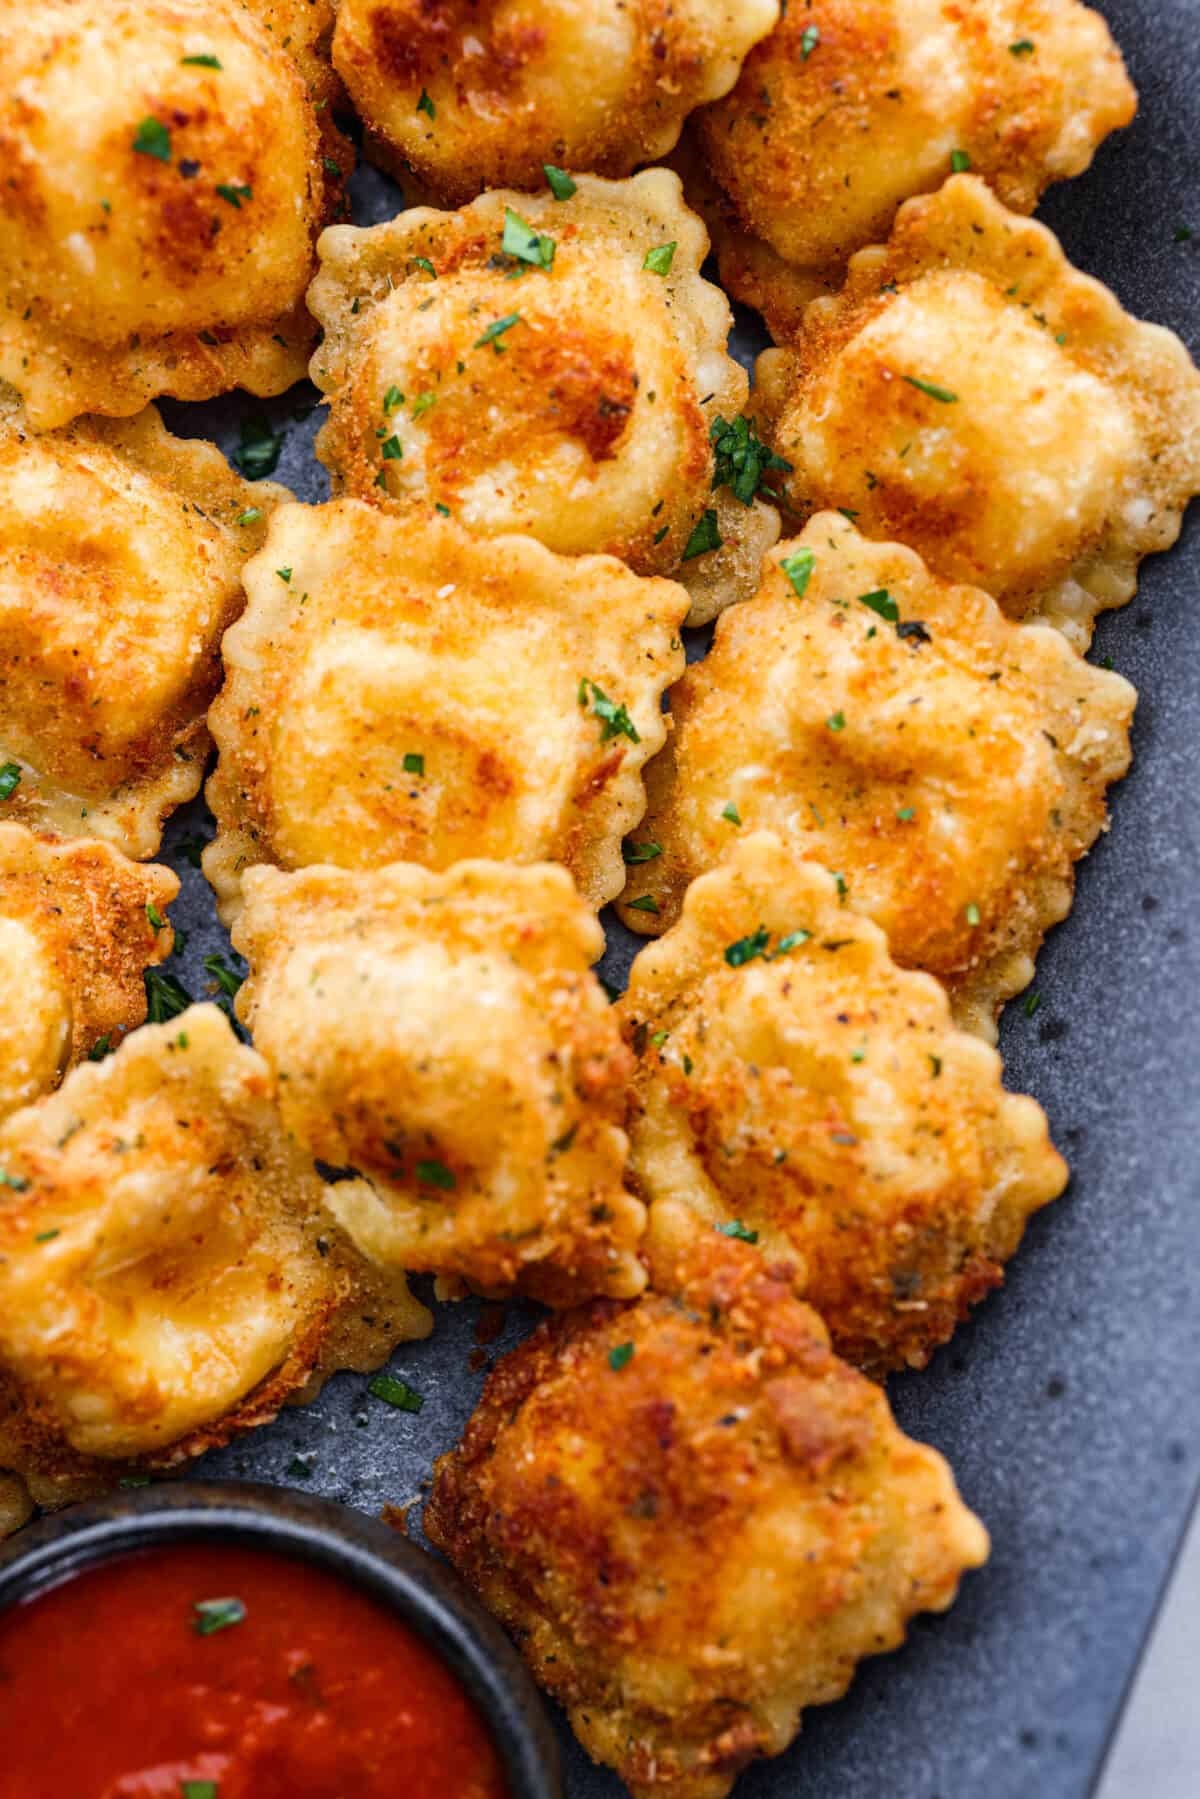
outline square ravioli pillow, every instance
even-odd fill
[[[629,1297],[645,1284],[637,1252],[645,1211],[623,1186],[627,1143],[623,1129],[630,1064],[615,1015],[590,966],[603,950],[603,932],[563,868],[473,861],[439,874],[399,864],[365,874],[324,867],[289,875],[259,867],[245,876],[247,903],[234,929],[234,944],[251,963],[236,1009],[278,1077],[281,1113],[291,1135],[325,1166],[361,1177],[333,1185],[328,1203],[359,1249],[385,1267],[437,1273],[448,1292],[468,1284],[493,1296],[520,1291],[557,1305],[601,1295]]]
[[[905,541],[944,578],[983,586],[1013,618],[1045,617],[1085,649],[1099,611],[1122,604],[1135,592],[1140,558],[1175,543],[1183,510],[1200,485],[1200,376],[1179,339],[1162,327],[1132,319],[1104,286],[1073,269],[1049,230],[1012,214],[974,177],[961,174],[930,198],[910,201],[901,210],[889,243],[856,254],[840,294],[812,302],[795,348],[762,353],[757,398],[776,451],[794,466],[782,482],[787,504],[799,518],[825,506],[846,510],[867,536]]]
[[[794,1740],[804,1708],[840,1698],[862,1658],[896,1648],[915,1614],[949,1607],[963,1572],[986,1561],[988,1534],[960,1499],[942,1456],[899,1432],[882,1391],[832,1354],[821,1319],[792,1293],[786,1267],[771,1267],[754,1250],[711,1233],[653,1257],[654,1293],[626,1306],[601,1300],[544,1326],[498,1364],[458,1448],[437,1463],[424,1529],[516,1639],[539,1682],[561,1703],[586,1751],[615,1769],[636,1799],[722,1799],[754,1758],[779,1754]]]
[[[101,1060],[128,1032],[145,1021],[147,1005],[143,973],[170,955],[174,936],[165,914],[180,889],[177,876],[165,866],[133,864],[107,843],[85,840],[59,842],[12,823],[0,823],[0,1119],[56,1087],[68,1069],[83,1058]]]
[[[5,171],[4,229],[0,236],[0,378],[21,391],[33,427],[49,429],[83,413],[130,416],[159,394],[196,400],[239,386],[261,395],[281,392],[302,377],[315,330],[303,304],[318,229],[343,206],[343,180],[353,166],[353,151],[329,123],[330,86],[319,71],[320,10],[293,0],[108,0],[100,7],[83,0],[0,0],[0,143]]]
[[[320,269],[308,299],[326,334],[312,362],[312,378],[330,400],[330,416],[316,443],[339,491],[404,517],[432,505],[480,534],[526,531],[560,554],[616,554],[638,573],[673,576],[692,594],[691,624],[699,623],[753,590],[760,560],[779,535],[778,514],[757,495],[771,455],[759,445],[748,463],[747,375],[726,352],[732,316],[726,297],[699,274],[709,243],[700,221],[684,207],[678,176],[658,168],[619,183],[582,175],[552,192],[490,192],[454,214],[417,208],[372,228],[332,227],[319,240]]]
[[[205,1004],[135,1033],[107,1061],[75,1069],[57,1093],[0,1124],[0,1467],[19,1477],[39,1504],[51,1505],[111,1487],[129,1467],[171,1467],[274,1417],[286,1399],[311,1395],[313,1383],[341,1367],[377,1367],[397,1341],[428,1334],[430,1315],[409,1293],[402,1274],[374,1270],[353,1250],[325,1205],[326,1189],[278,1120],[268,1065],[238,1040],[219,1009]]]
[[[974,1304],[999,1283],[1031,1214],[1063,1191],[1068,1169],[1050,1144],[1045,1116],[1034,1100],[1004,1092],[997,1052],[953,1026],[946,993],[931,976],[898,970],[881,931],[842,904],[833,874],[793,857],[776,836],[742,833],[720,867],[690,885],[678,924],[637,956],[618,1009],[638,1059],[630,1157],[635,1189],[651,1204],[652,1236],[688,1229],[737,1237],[794,1264],[796,1291],[821,1314],[838,1354],[873,1375],[924,1364]]]
[[[897,964],[933,973],[948,987],[958,1023],[993,1038],[998,1007],[1028,983],[1044,932],[1071,909],[1074,865],[1106,826],[1106,787],[1126,771],[1135,692],[1123,677],[1088,665],[1047,625],[1013,625],[985,592],[939,580],[906,547],[869,542],[840,514],[827,513],[766,560],[759,594],[722,615],[709,656],[690,667],[671,693],[673,734],[647,773],[648,812],[625,854],[630,872],[620,914],[635,931],[657,935],[678,919],[688,882],[720,862],[744,828],[773,830],[796,855],[834,871],[845,905],[882,926]]]
[[[219,638],[244,604],[240,577],[244,560],[263,541],[268,513],[286,491],[268,482],[249,483],[233,473],[213,445],[171,437],[153,406],[131,421],[82,420],[52,433],[35,435],[21,407],[0,397],[0,820],[14,819],[61,836],[102,838],[138,860],[157,852],[164,816],[198,793],[210,744],[204,713],[220,682]]]
[[[226,683],[208,718],[220,758],[206,790],[219,830],[203,858],[226,922],[240,910],[243,870],[259,862],[293,870],[320,863],[366,871],[400,859],[440,870],[471,856],[517,862],[562,861],[595,909],[621,891],[620,840],[645,811],[642,767],[667,736],[661,696],[685,665],[679,630],[689,602],[683,589],[669,581],[637,577],[611,557],[557,557],[529,537],[479,538],[434,514],[393,519],[353,499],[314,508],[291,505],[276,513],[265,549],[246,567],[247,611],[223,641]]]

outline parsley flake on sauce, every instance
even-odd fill
[[[22,771],[20,765],[15,762],[9,761],[0,766],[0,801],[6,800],[12,797],[22,779]]]
[[[235,1596],[230,1596],[195,1601],[193,1608],[195,1615],[193,1628],[197,1635],[208,1636],[244,1622],[246,1615],[246,1608],[242,1600]]]
[[[202,1779],[200,1780],[182,1780],[181,1785],[181,1799],[219,1799],[219,1787],[217,1781]]]

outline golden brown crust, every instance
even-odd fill
[[[913,1614],[950,1605],[962,1572],[986,1559],[987,1533],[960,1501],[942,1457],[900,1435],[881,1391],[832,1356],[819,1317],[792,1296],[785,1269],[770,1269],[755,1252],[710,1233],[660,1257],[652,1274],[665,1292],[622,1307],[603,1300],[543,1328],[497,1366],[459,1449],[439,1461],[424,1527],[516,1637],[537,1678],[562,1702],[585,1749],[614,1767],[638,1799],[720,1799],[752,1758],[780,1753],[794,1736],[802,1708],[840,1697],[861,1657],[897,1646]]]
[[[353,499],[314,508],[287,506],[276,514],[265,549],[246,568],[248,609],[223,642],[227,684],[209,714],[220,757],[207,791],[219,830],[203,861],[225,919],[237,915],[243,869],[259,861],[293,869],[322,862],[365,870],[403,859],[442,869],[470,855],[520,862],[562,860],[596,909],[621,889],[620,839],[645,810],[641,768],[666,737],[660,695],[682,669],[684,654],[677,632],[689,602],[675,583],[636,577],[611,557],[558,558],[530,538],[479,539],[435,515],[390,518]]]
[[[840,295],[813,301],[795,351],[767,351],[759,360],[757,402],[793,472],[783,483],[787,503],[801,519],[822,506],[846,507],[866,534],[908,542],[943,577],[986,587],[1012,617],[1044,616],[1085,649],[1097,613],[1133,595],[1140,557],[1176,541],[1183,508],[1200,486],[1200,375],[1173,333],[1127,316],[1109,290],[1073,269],[1046,228],[1010,214],[979,180],[962,174],[933,196],[903,206],[888,245],[856,254]]]
[[[353,154],[328,119],[329,82],[315,49],[321,22],[302,4],[244,6],[237,0],[119,0],[98,10],[82,0],[50,0],[32,9],[21,0],[0,0],[0,155],[5,167],[5,229],[0,239],[0,377],[21,391],[34,429],[50,429],[85,411],[128,417],[160,393],[198,400],[239,385],[259,394],[278,393],[302,377],[314,330],[302,304],[317,231],[339,206]]]
[[[623,183],[580,176],[570,199],[493,191],[453,214],[415,208],[367,231],[342,226],[323,233],[309,304],[326,332],[312,363],[312,378],[330,398],[330,418],[316,442],[336,489],[401,516],[436,505],[477,533],[527,532],[561,554],[606,553],[618,556],[638,573],[674,576],[693,594],[690,622],[701,623],[754,588],[759,562],[778,536],[778,515],[764,501],[743,502],[725,485],[715,492],[714,426],[742,415],[749,395],[746,372],[725,353],[732,318],[725,296],[699,274],[709,244],[702,224],[684,207],[678,177],[656,168]],[[510,212],[553,254],[550,268],[525,262],[503,250]],[[689,556],[695,529],[710,509],[723,547]],[[662,272],[644,265],[658,250]]]
[[[780,13],[776,0],[481,0],[340,0],[332,56],[362,118],[443,204],[462,204],[487,187],[533,188],[542,184],[545,164],[621,177],[669,152],[690,109],[729,92],[748,49],[771,29]]]
[[[822,513],[765,561],[760,594],[722,616],[709,657],[691,666],[672,692],[673,736],[647,772],[648,811],[635,837],[662,850],[630,867],[621,916],[636,930],[656,935],[676,920],[688,882],[719,862],[743,829],[770,828],[799,856],[840,872],[849,906],[883,927],[898,965],[932,972],[948,986],[958,1024],[991,1037],[998,1005],[1028,983],[1043,934],[1071,907],[1074,864],[1105,826],[1105,790],[1129,765],[1128,730],[1136,695],[1121,677],[1082,662],[1058,633],[1042,625],[1014,626],[983,591],[941,582],[905,547],[868,542],[840,514]],[[783,564],[791,562],[800,596]]]
[[[180,889],[177,876],[164,866],[133,864],[109,845],[93,841],[58,842],[13,823],[0,823],[0,1119],[55,1087],[69,1068],[86,1056],[103,1055],[146,1018],[143,972],[170,954],[174,937],[165,914]]]
[[[519,1290],[554,1304],[640,1292],[645,1277],[636,1253],[645,1213],[623,1186],[627,1141],[622,1127],[631,1062],[614,1015],[590,967],[603,950],[603,933],[563,868],[466,861],[440,875],[403,863],[361,875],[323,866],[290,875],[259,867],[245,877],[247,902],[235,928],[235,945],[250,961],[250,976],[238,996],[238,1012],[278,1076],[281,1113],[290,1132],[321,1162],[363,1175],[331,1190],[330,1206],[359,1249],[383,1265],[450,1276],[496,1296]]]
[[[287,491],[269,482],[249,483],[236,476],[213,445],[171,437],[152,406],[132,421],[83,420],[51,434],[33,435],[20,408],[0,400],[0,761],[18,767],[21,781],[0,804],[0,814],[64,836],[100,837],[138,859],[157,852],[163,816],[198,792],[209,741],[203,715],[220,681],[219,638],[244,603],[239,576],[245,558],[264,540],[267,515]]]
[[[1068,1169],[1049,1143],[1046,1118],[1035,1101],[1003,1092],[996,1052],[953,1027],[945,991],[929,976],[897,970],[880,930],[844,907],[828,871],[794,859],[777,836],[741,833],[719,869],[692,882],[678,924],[636,958],[619,1010],[638,1061],[630,1159],[636,1188],[651,1205],[651,1238],[668,1240],[679,1230],[752,1232],[764,1253],[796,1261],[798,1292],[821,1314],[838,1353],[875,1376],[904,1365],[923,1366],[973,1304],[999,1282],[1031,1213],[1063,1190]]]
[[[939,187],[953,168],[972,168],[1016,211],[1031,212],[1049,182],[1084,171],[1103,137],[1132,118],[1137,99],[1103,18],[1071,0],[823,0],[819,9],[792,5],[772,34],[752,50],[730,95],[696,115],[695,129],[710,169],[728,196],[749,246],[757,242],[816,281],[836,276],[851,254],[886,235],[901,202]],[[752,271],[760,252],[747,250],[743,259]]]
[[[0,1200],[0,1466],[19,1474],[40,1503],[54,1503],[111,1485],[124,1466],[173,1466],[271,1417],[317,1373],[331,1372],[354,1337],[346,1320],[380,1284],[363,1267],[325,1208],[323,1185],[278,1123],[269,1071],[260,1056],[238,1044],[220,1011],[197,1005],[169,1023],[140,1029],[107,1061],[75,1069],[57,1094],[15,1114],[0,1127],[0,1163],[6,1177]],[[391,1342],[429,1330],[429,1316],[394,1278],[387,1324],[376,1329],[375,1361],[386,1351],[378,1332],[386,1327]]]

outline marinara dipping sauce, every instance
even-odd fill
[[[481,1716],[456,1678],[414,1632],[377,1601],[333,1574],[264,1550],[186,1543],[118,1556],[0,1615],[0,1794],[3,1799],[394,1799],[501,1799],[506,1791],[496,1751]]]

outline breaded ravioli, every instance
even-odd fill
[[[109,845],[94,841],[57,842],[12,823],[0,823],[0,1118],[55,1088],[69,1067],[85,1057],[100,1059],[147,1016],[143,971],[161,962],[172,951],[173,935],[165,913],[179,891],[178,877],[165,866],[133,864]]]
[[[625,1189],[625,1105],[631,1062],[612,1009],[590,966],[603,951],[603,932],[563,868],[475,861],[436,874],[406,863],[365,874],[321,866],[288,876],[268,867],[249,870],[234,944],[250,961],[250,977],[238,993],[238,1012],[278,1075],[281,1113],[288,1130],[321,1162],[363,1177],[332,1186],[329,1204],[359,1249],[384,1266],[435,1273],[495,1295],[522,1291],[556,1304],[637,1293],[646,1278],[636,1253],[645,1210]]]
[[[652,1232],[721,1230],[796,1262],[798,1291],[822,1315],[838,1354],[872,1374],[924,1363],[974,1303],[999,1283],[1031,1213],[1061,1193],[1068,1169],[1050,1144],[1045,1116],[1034,1100],[1004,1092],[997,1052],[953,1027],[946,992],[931,976],[898,970],[879,928],[846,908],[829,871],[795,859],[776,836],[761,832],[739,835],[722,865],[689,886],[679,923],[636,957],[619,1010],[638,1059],[631,1163],[636,1188],[651,1205]]]
[[[729,92],[749,48],[769,32],[779,16],[779,0],[339,0],[333,60],[385,163],[411,166],[433,197],[454,206],[489,187],[533,188],[542,182],[545,164],[621,177],[672,149],[688,111]]]
[[[33,427],[47,429],[85,412],[130,416],[159,394],[199,400],[239,385],[261,395],[281,392],[303,375],[315,331],[303,305],[317,231],[338,206],[354,153],[331,126],[312,31],[320,29],[319,10],[291,0],[244,5],[232,0],[39,0],[0,0],[0,159],[4,168],[4,228],[0,235],[0,377],[21,391]]]
[[[848,510],[868,537],[895,537],[917,550],[940,575],[987,588],[1012,617],[1045,616],[1084,649],[1099,611],[1125,602],[1135,592],[1139,559],[1176,541],[1183,509],[1200,486],[1200,377],[1180,340],[1164,328],[1130,319],[1107,288],[1071,268],[1055,238],[1043,226],[1012,215],[975,177],[963,175],[901,209],[889,244],[857,254],[839,295],[813,301],[795,351],[766,351],[759,360],[759,405],[772,423],[774,448],[794,466],[783,482],[788,504],[801,517],[826,505]]]
[[[226,683],[208,718],[220,755],[207,792],[219,829],[203,860],[226,921],[237,915],[243,870],[260,861],[293,870],[323,862],[364,871],[401,859],[440,869],[473,855],[515,862],[563,861],[596,909],[619,892],[623,878],[619,841],[645,811],[642,768],[667,735],[660,697],[684,666],[678,630],[689,600],[673,582],[637,577],[611,557],[557,557],[529,537],[478,538],[434,514],[393,519],[354,499],[318,507],[286,506],[275,515],[265,549],[246,567],[247,611],[223,639]]]
[[[1106,786],[1126,771],[1135,691],[1121,676],[1088,665],[1048,625],[1013,625],[982,590],[944,583],[902,546],[869,542],[841,515],[828,512],[766,559],[759,595],[722,615],[709,657],[691,666],[671,693],[673,736],[647,773],[648,812],[625,852],[629,868],[621,915],[635,930],[658,935],[678,918],[688,881],[717,865],[744,830],[772,829],[795,854],[834,871],[845,905],[883,927],[898,965],[932,972],[948,987],[958,1023],[992,1038],[998,1006],[1028,983],[1044,932],[1071,908],[1074,866],[1106,824]]]
[[[539,1681],[562,1703],[585,1749],[615,1769],[638,1799],[722,1799],[749,1761],[787,1748],[806,1706],[834,1701],[847,1689],[860,1658],[896,1648],[915,1613],[949,1607],[963,1571],[987,1559],[988,1535],[960,1500],[944,1460],[897,1430],[883,1392],[834,1356],[818,1315],[794,1297],[787,1267],[769,1267],[755,1251],[710,1232],[654,1256],[655,1294],[624,1306],[603,1300],[543,1327],[497,1365],[459,1448],[438,1462],[424,1529],[515,1636]]]
[[[780,535],[777,512],[756,495],[771,456],[748,437],[746,372],[726,353],[732,316],[725,296],[699,274],[709,244],[702,223],[684,206],[678,176],[659,168],[620,183],[579,176],[568,198],[494,191],[453,214],[418,208],[372,228],[332,227],[319,240],[321,268],[308,299],[326,334],[312,362],[312,378],[330,399],[330,417],[316,444],[338,490],[402,516],[433,505],[477,533],[529,532],[556,552],[616,554],[638,573],[674,576],[690,589],[694,624],[754,590],[760,559]]]
[[[39,1504],[51,1504],[114,1484],[124,1465],[169,1467],[272,1417],[284,1401],[339,1367],[377,1367],[397,1341],[428,1333],[430,1316],[409,1294],[402,1275],[376,1272],[353,1250],[323,1203],[326,1189],[278,1121],[267,1063],[237,1041],[221,1011],[205,1004],[133,1034],[111,1058],[75,1069],[56,1094],[11,1116],[0,1130],[0,1467],[21,1477]]]
[[[706,163],[730,201],[735,223],[721,275],[737,296],[752,301],[759,244],[765,261],[779,259],[766,288],[769,315],[806,282],[838,277],[850,254],[886,236],[901,202],[939,187],[950,172],[973,169],[1016,211],[1031,212],[1049,183],[1085,170],[1101,140],[1133,117],[1137,97],[1102,16],[1072,0],[822,0],[819,8],[792,3],[772,34],[753,49],[731,94],[697,114],[693,125]]]
[[[52,433],[34,435],[20,407],[0,399],[0,820],[16,819],[60,835],[104,839],[137,859],[157,852],[164,816],[198,792],[209,745],[204,713],[220,682],[219,638],[243,605],[240,575],[244,559],[264,541],[266,516],[286,491],[268,482],[249,483],[234,474],[214,446],[168,435],[153,406],[131,421],[82,420]]]

